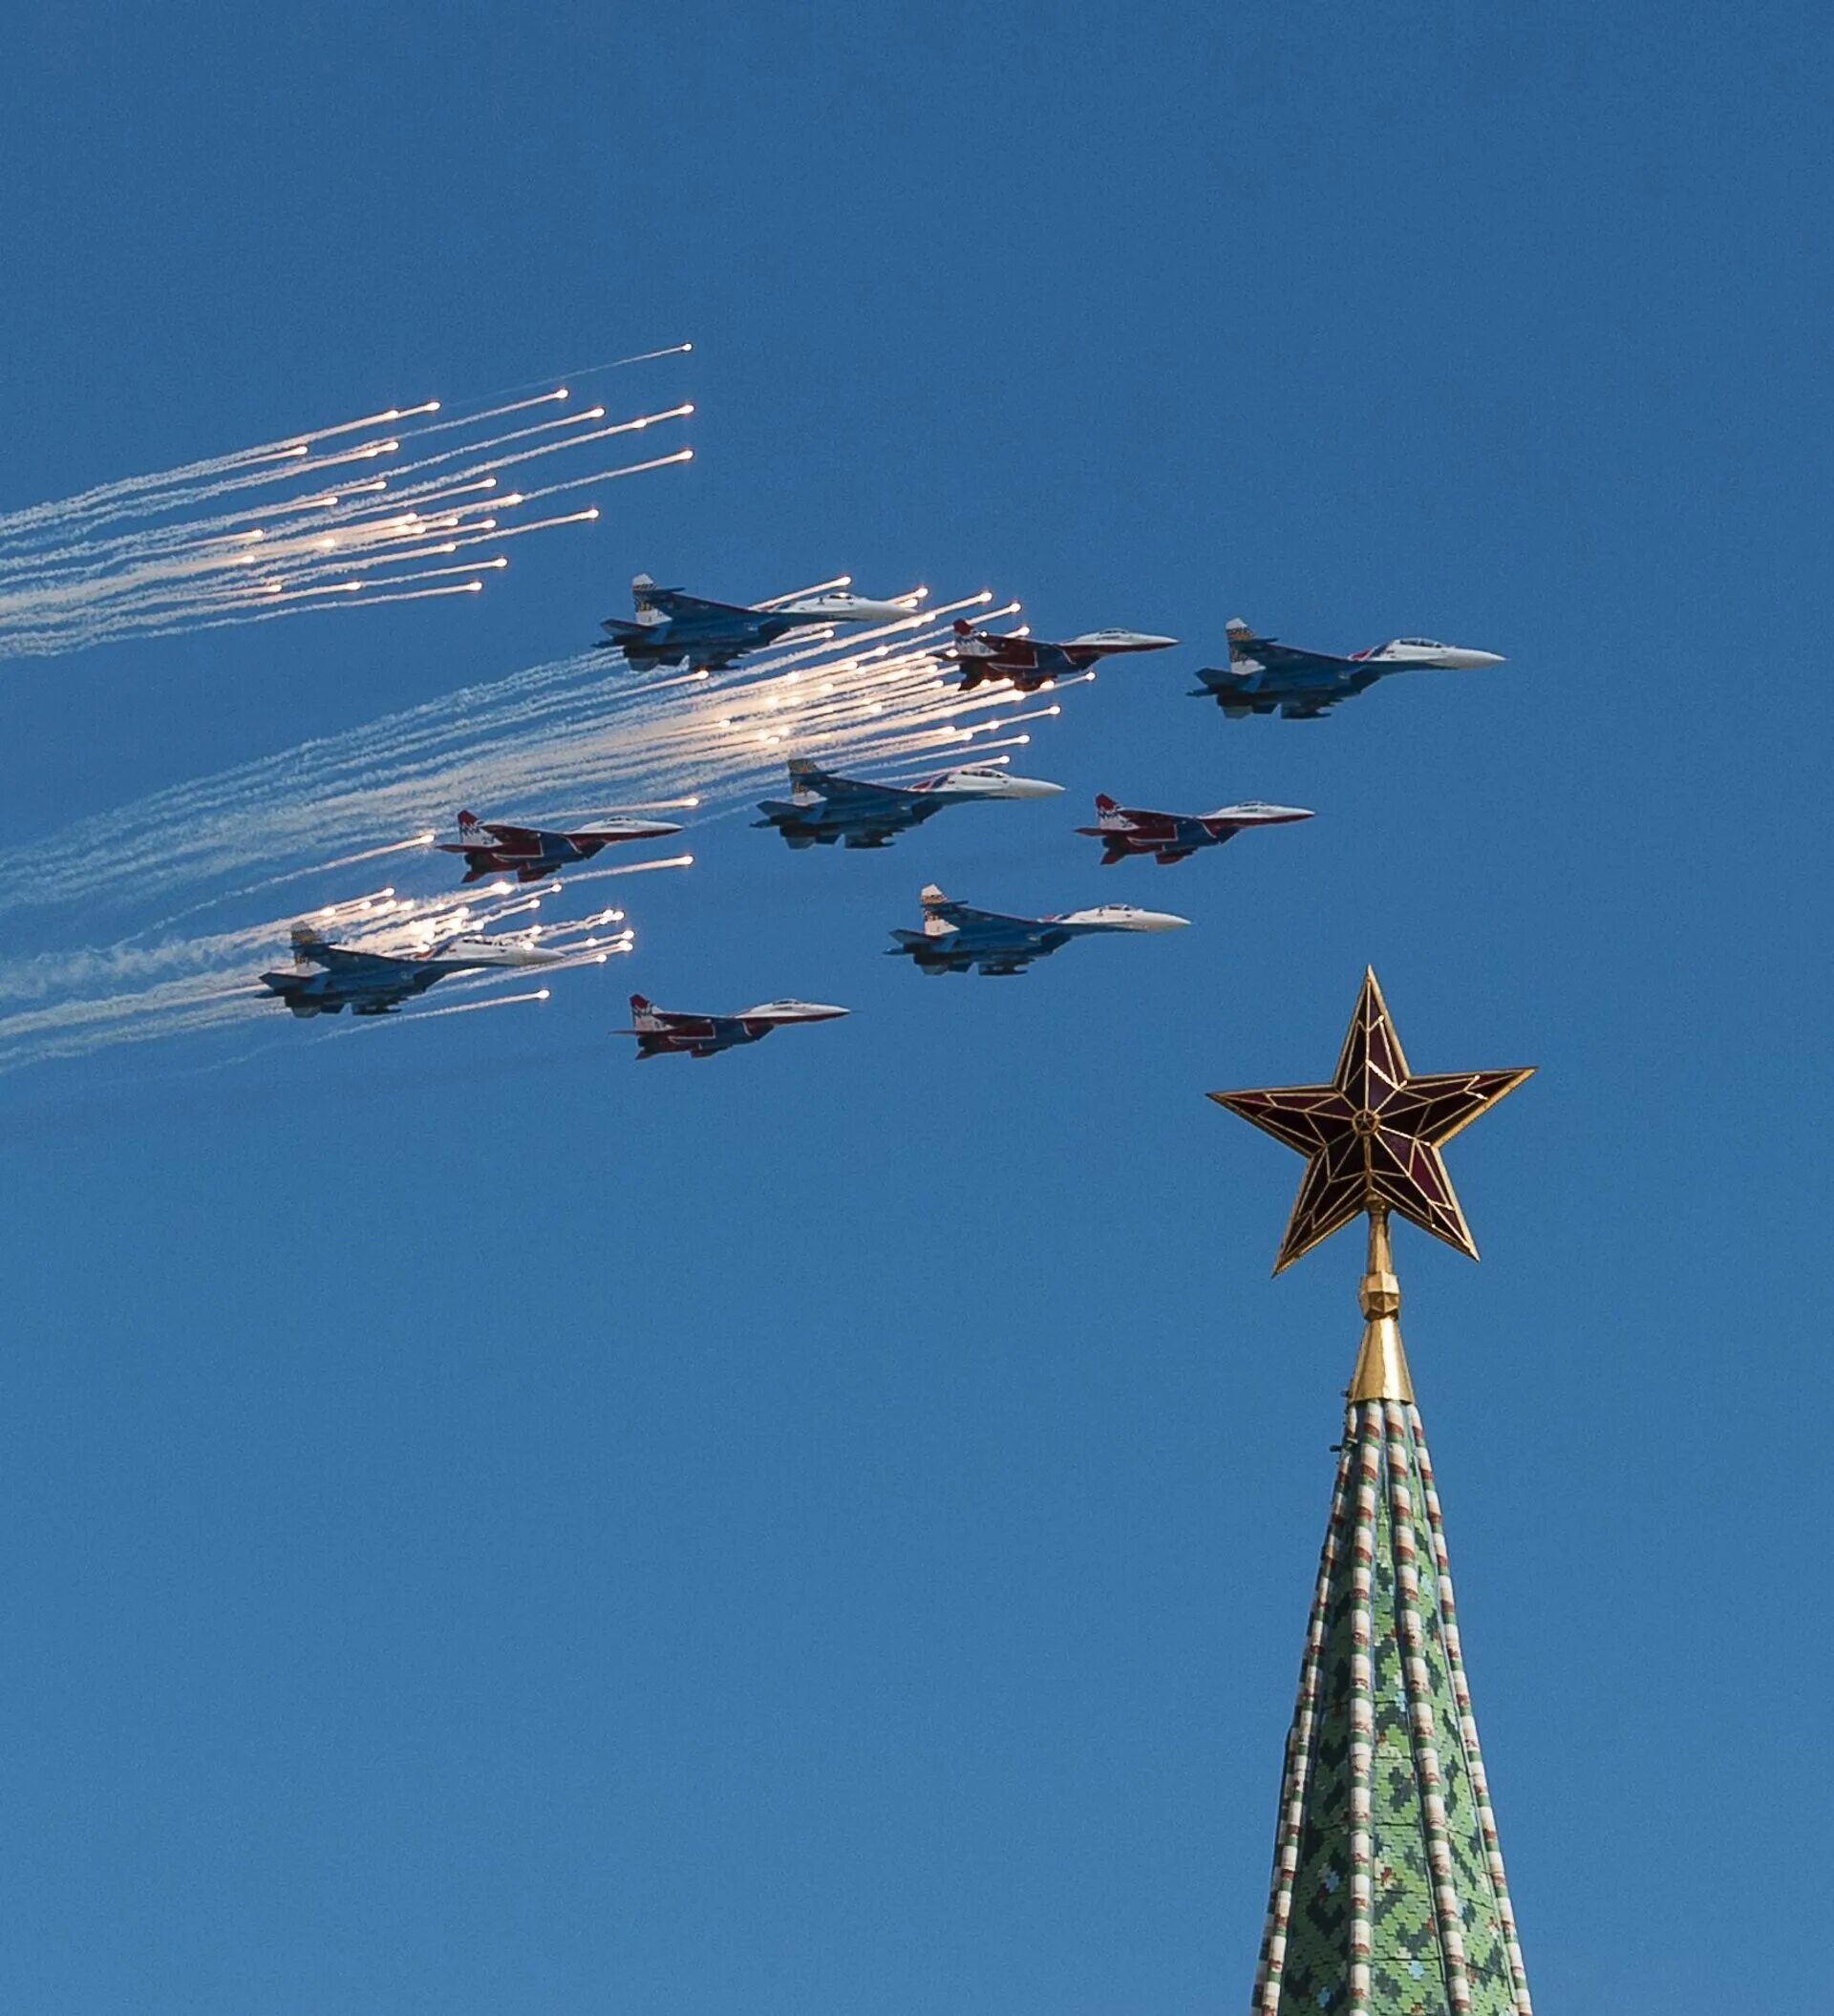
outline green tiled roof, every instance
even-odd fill
[[[1254,2016],[1531,2016],[1531,2006],[1464,1673],[1440,1512],[1419,1414],[1410,1398],[1354,1396],[1349,1407],[1331,1517],[1320,1565],[1283,1778],[1271,1895],[1253,2002]]]

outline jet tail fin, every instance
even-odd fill
[[[303,923],[296,923],[290,927],[289,940],[296,964],[309,964],[312,950],[324,947],[326,941],[322,934],[309,925]]]
[[[932,883],[926,886],[921,893],[920,904],[924,914],[922,941],[929,941],[952,935],[959,927],[951,919],[951,914],[957,911],[957,904],[944,894],[939,885]],[[908,934],[917,943],[917,934]]]
[[[1246,620],[1236,616],[1226,626],[1231,669],[1258,668],[1261,664],[1253,647],[1269,640],[1259,638]]]
[[[633,1030],[640,1035],[660,1030],[664,1026],[651,1002],[640,994],[634,993],[629,998]]]
[[[656,597],[675,591],[660,589],[652,577],[646,573],[640,573],[633,578],[631,586],[637,633],[663,624],[668,620],[666,610],[657,605]]]
[[[804,804],[817,797],[831,796],[837,784],[833,775],[812,759],[801,757],[790,758],[787,766],[792,796],[796,801]]]

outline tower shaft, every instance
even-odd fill
[[[1330,1519],[1316,1581],[1282,1784],[1270,1899],[1251,2009],[1259,2016],[1533,2016],[1462,1658],[1439,1499],[1398,1332],[1399,1293],[1389,1259],[1385,1216],[1372,1213],[1370,1267],[1361,1291],[1366,1328],[1349,1400]]]

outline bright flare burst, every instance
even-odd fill
[[[160,922],[101,948],[0,959],[0,999],[19,1006],[0,1018],[0,1069],[239,1020],[269,1007],[246,977],[283,955],[290,918],[275,917],[206,935],[172,935],[184,920],[282,886],[396,855],[412,870],[461,804],[541,824],[616,809],[691,807],[717,818],[779,784],[788,756],[812,756],[828,765],[981,762],[1029,740],[1013,728],[1054,716],[1062,701],[1016,713],[1005,684],[966,694],[939,675],[955,614],[999,614],[987,591],[939,603],[909,595],[910,615],[842,636],[813,632],[718,673],[634,674],[616,654],[586,650],[165,792],[40,839],[30,863],[0,877],[0,913],[51,909],[89,917],[178,900],[181,906]],[[336,940],[380,950],[423,950],[457,931],[484,931],[516,920],[572,966],[596,964],[632,947],[629,925],[610,938],[589,935],[623,914],[527,922],[573,883],[692,865],[688,854],[584,870],[522,889],[508,881],[416,895],[387,886],[302,914]]]
[[[378,413],[0,516],[0,658],[53,655],[131,636],[164,635],[301,613],[480,591],[480,570],[507,564],[500,556],[475,562],[466,581],[421,586],[464,570],[451,567],[381,574],[369,571],[593,519],[596,508],[518,521],[512,515],[537,499],[673,465],[693,456],[688,448],[523,490],[505,490],[503,472],[549,466],[544,458],[690,417],[686,403],[609,421],[603,404],[491,434],[489,422],[567,401],[566,389],[458,416],[435,418],[439,401]]]

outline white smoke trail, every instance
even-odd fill
[[[813,753],[892,741],[937,710],[936,669],[925,647],[943,632],[938,610],[840,642],[788,649],[708,681],[635,679],[617,657],[585,653],[522,671],[145,798],[131,807],[85,821],[44,843],[31,876],[0,879],[0,911],[75,901],[155,899],[193,881],[388,841],[407,832],[444,825],[458,804],[589,785],[608,797],[696,795],[704,776],[741,790],[781,765],[792,731]],[[1005,695],[974,695],[960,705],[995,705]]]
[[[935,655],[956,612],[988,607],[985,591],[843,636],[813,636],[715,675],[637,676],[613,653],[580,652],[159,794],[44,839],[30,867],[0,874],[0,913],[79,905],[87,916],[189,892],[189,902],[110,945],[0,960],[0,1000],[31,1005],[0,1020],[0,1068],[213,1025],[267,1003],[242,978],[280,954],[288,924],[305,917],[360,948],[419,953],[445,937],[531,917],[570,883],[690,864],[692,855],[609,864],[520,892],[506,881],[423,897],[384,889],[309,911],[199,935],[173,934],[191,915],[394,854],[421,856],[459,803],[540,822],[536,801],[676,804],[714,817],[780,783],[787,756],[809,753],[828,762],[982,759],[982,750],[1022,746],[1029,737],[1006,732],[1056,707],[1014,716],[1009,688],[964,692],[947,681]],[[594,963],[600,947],[577,943],[600,918],[528,926]]]
[[[437,402],[321,429],[267,448],[247,450],[96,488],[72,499],[0,515],[0,659],[53,655],[132,636],[161,636],[341,606],[369,606],[480,590],[482,577],[431,588],[416,585],[455,569],[369,578],[380,562],[428,557],[484,541],[591,521],[596,509],[505,521],[538,497],[594,486],[692,458],[687,448],[525,492],[501,490],[501,472],[690,416],[687,403],[608,422],[602,406],[495,434],[477,432],[492,416],[568,396],[562,391],[458,419],[440,420],[323,450],[326,437],[382,427],[437,408]],[[426,453],[423,435],[467,429],[473,437]],[[382,459],[388,474],[352,477],[345,473]],[[493,493],[438,513],[460,493]],[[284,484],[290,494],[261,497]]]

